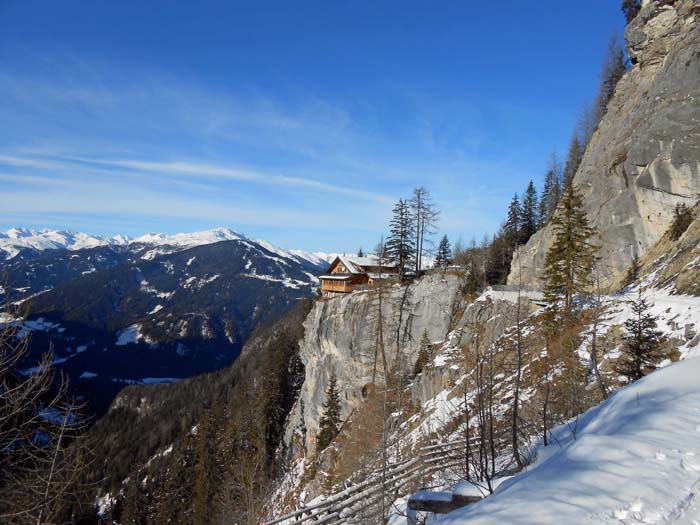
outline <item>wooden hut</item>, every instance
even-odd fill
[[[351,292],[359,286],[368,286],[381,279],[394,278],[398,276],[397,266],[385,263],[380,265],[379,260],[374,256],[357,257],[353,256],[337,256],[332,262],[324,274],[320,276],[322,292],[324,296],[329,296]]]

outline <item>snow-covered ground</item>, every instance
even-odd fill
[[[477,504],[455,511],[437,522],[443,525],[479,524],[622,523],[696,524],[700,523],[700,362],[697,350],[692,350],[685,359],[657,371],[643,379],[620,390],[609,399],[580,417],[576,437],[565,424],[554,431],[557,444],[537,448],[537,459],[526,471],[506,482],[492,495]]]

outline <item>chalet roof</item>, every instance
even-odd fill
[[[351,274],[365,274],[367,268],[379,267],[379,260],[376,256],[370,255],[362,257],[341,255],[336,257],[329,267],[328,271],[335,267],[338,261],[342,262]],[[384,261],[382,265],[383,268],[393,268],[396,266],[388,262]]]

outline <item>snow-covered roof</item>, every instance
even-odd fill
[[[330,265],[329,270],[333,268],[338,260],[346,267],[351,274],[362,274],[366,273],[366,268],[371,267],[377,267],[380,265],[379,258],[373,255],[363,256],[364,257],[340,255]],[[384,260],[381,266],[384,268],[392,268],[396,266]]]

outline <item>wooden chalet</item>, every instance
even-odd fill
[[[398,277],[398,271],[396,266],[389,264],[380,265],[378,259],[373,256],[358,257],[354,256],[337,256],[332,262],[324,274],[320,276],[322,295],[327,296],[352,292],[359,287],[371,285],[379,280]]]

